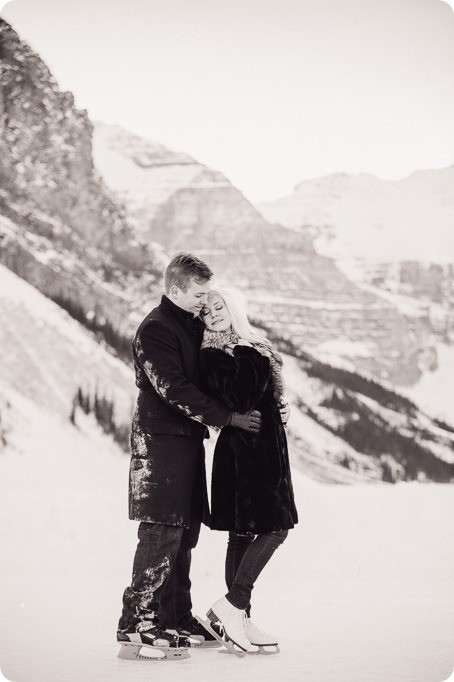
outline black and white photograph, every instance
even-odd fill
[[[454,677],[454,0],[0,0],[0,597],[0,678],[14,682],[231,682],[443,682]]]

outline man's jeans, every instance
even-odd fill
[[[248,617],[251,609],[250,601],[252,590],[259,575],[277,549],[284,541],[289,533],[286,529],[257,535],[251,534],[240,534],[233,532],[229,532],[229,536],[225,567],[225,577],[228,590],[226,597],[236,608],[245,609]]]
[[[193,520],[189,529],[178,526],[141,522],[138,531],[139,542],[137,546],[133,567],[132,585],[126,589],[123,596],[123,609],[117,630],[122,633],[143,631],[158,625],[168,628],[185,627],[192,619],[192,605],[190,591],[191,583],[189,577],[191,561],[191,550],[197,545],[200,529],[200,522]]]

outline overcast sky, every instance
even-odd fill
[[[14,0],[5,6],[1,14],[46,62],[62,88],[75,93],[77,107],[87,109],[91,119],[117,124],[177,151],[183,151],[223,173],[254,203],[291,193],[295,184],[303,180],[335,172],[369,172],[388,179],[402,178],[417,169],[442,167],[454,163],[454,12],[447,3],[440,0],[123,0]]]

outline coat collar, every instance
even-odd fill
[[[198,317],[194,317],[194,314],[181,308],[175,304],[164,294],[161,299],[161,303],[160,306],[167,312],[187,323],[193,323],[197,321],[201,322]]]

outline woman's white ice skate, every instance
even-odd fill
[[[252,646],[248,653],[251,654],[276,654],[280,652],[277,639],[276,637],[261,630],[255,625],[251,619],[247,617],[245,620],[245,629],[246,635]]]
[[[250,650],[251,644],[245,633],[245,611],[234,607],[224,596],[212,605],[212,607],[207,613],[207,621],[197,616],[197,620],[222,644],[232,653],[239,657],[244,657],[246,653]]]

